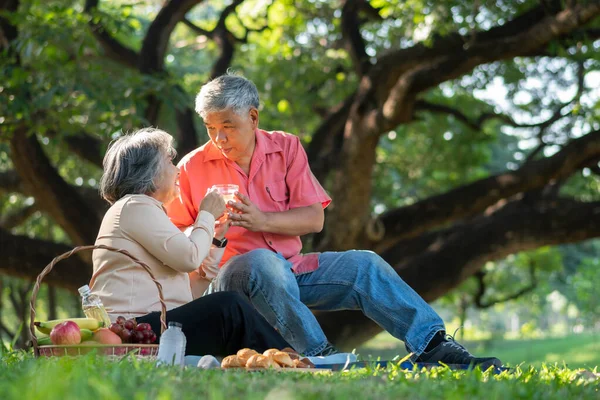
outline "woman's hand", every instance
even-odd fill
[[[226,215],[216,220],[215,225],[215,238],[219,240],[222,240],[225,236],[228,230],[231,225],[231,221]]]
[[[207,193],[207,194],[203,199],[200,205],[200,211],[204,210],[210,213],[214,216],[215,220],[219,219],[223,214],[225,210],[225,203],[221,195],[215,190],[214,190]]]

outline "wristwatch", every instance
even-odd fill
[[[218,248],[225,248],[228,242],[227,238],[223,238],[222,240],[216,239],[218,238],[213,237],[212,242],[213,246],[214,245]]]

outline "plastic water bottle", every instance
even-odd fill
[[[91,289],[88,285],[84,285],[78,289],[79,292],[82,298],[82,307],[83,311],[87,318],[92,318],[103,322],[106,329],[111,325],[110,319],[104,307],[102,302],[98,296],[91,293]]]
[[[157,365],[174,365],[184,367],[185,357],[186,339],[184,334],[182,331],[182,325],[177,322],[169,322],[167,330],[161,335],[157,360]]]

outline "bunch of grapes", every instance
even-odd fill
[[[151,344],[155,342],[157,338],[156,334],[152,330],[150,324],[146,323],[137,323],[135,319],[127,319],[120,315],[116,320],[116,322],[111,324],[109,328],[112,332],[116,334],[121,338],[123,343],[147,344]]]

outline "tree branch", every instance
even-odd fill
[[[545,148],[548,143],[545,142],[543,138],[545,132],[553,123],[568,115],[571,112],[562,113],[562,109],[568,105],[576,101],[579,101],[584,91],[585,71],[583,61],[578,61],[577,79],[577,90],[573,98],[568,102],[561,105],[549,120],[539,126],[537,137],[540,143],[533,151],[529,153],[523,163],[526,164],[530,162]]]
[[[324,181],[332,166],[337,164],[343,143],[343,138],[345,123],[349,115],[354,99],[354,95],[350,95],[346,99],[337,109],[332,110],[319,126],[312,136],[312,139],[307,149],[307,155],[311,169],[315,176],[320,181]]]
[[[455,220],[472,216],[481,212],[500,201],[519,193],[543,187],[553,180],[559,180],[569,176],[576,170],[580,168],[585,160],[600,159],[600,131],[594,131],[566,145],[564,149],[550,157],[533,161],[514,172],[508,172],[483,179],[460,187],[443,194],[428,198],[409,206],[389,211],[381,216],[387,237],[376,247],[380,250],[401,238],[410,237]]]
[[[70,185],[71,190],[77,191],[79,194],[90,207],[95,210],[97,216],[100,220],[108,208],[108,203],[103,200],[96,189],[88,187],[81,187]],[[26,195],[30,195],[26,187],[16,171],[12,170],[0,172],[0,194],[13,193],[20,193]]]
[[[378,57],[376,64],[372,66],[361,82],[358,90],[346,99],[345,103],[355,102],[346,112],[333,115],[323,121],[313,135],[313,140],[319,136],[341,135],[337,129],[329,129],[333,126],[357,127],[356,130],[377,136],[394,128],[399,124],[409,122],[414,118],[413,107],[417,94],[427,88],[435,86],[444,81],[455,78],[481,64],[504,59],[527,53],[527,48],[542,48],[553,39],[570,34],[600,13],[599,6],[595,4],[587,4],[552,15],[542,6],[535,7],[501,26],[495,27],[487,31],[477,31],[467,37],[456,33],[435,37],[432,45],[421,43],[411,47],[390,52]],[[361,155],[349,155],[348,165],[354,165],[357,157],[362,157],[365,149],[361,149]],[[337,158],[337,153],[329,153],[328,157]],[[354,116],[350,122],[349,115]],[[485,119],[491,116],[481,116]],[[346,137],[352,134],[347,132]]]
[[[382,83],[378,86],[377,101],[383,107],[375,107],[372,111],[373,131],[377,133],[392,129],[400,123],[409,121],[412,114],[413,100],[418,93],[447,81],[458,77],[482,64],[526,55],[534,50],[543,48],[551,41],[563,35],[568,35],[600,14],[600,6],[596,1],[561,11],[555,15],[550,15],[540,6],[508,23],[484,32],[477,32],[471,40],[456,34],[441,38],[429,48],[425,48],[421,45],[391,53],[380,58],[376,68],[370,72],[371,80],[377,79]]]
[[[567,199],[548,199],[532,204],[522,200],[514,202],[491,215],[483,215],[449,230],[438,242],[430,239],[435,233],[422,235],[421,239],[430,244],[429,248],[417,256],[407,259],[403,253],[404,245],[380,254],[396,270],[403,280],[428,302],[433,301],[452,290],[480,269],[486,262],[502,259],[511,254],[544,246],[576,242],[592,238],[600,237],[600,226],[597,222],[600,215],[600,202],[584,203]],[[344,311],[332,313],[319,313],[319,321],[329,340],[344,349],[351,349],[382,330],[375,323],[369,320],[359,311]]]
[[[483,299],[486,289],[484,278],[486,274],[481,270],[474,274],[478,283],[478,289],[474,297],[474,303],[477,308],[481,309],[485,309],[495,306],[493,305],[504,303],[518,298],[529,292],[533,291],[538,285],[537,278],[535,272],[535,263],[531,261],[528,269],[529,271],[530,283],[517,291],[509,295],[484,302]]]
[[[4,215],[0,220],[0,227],[4,229],[9,230],[21,225],[32,215],[37,211],[37,206],[34,204],[29,206],[26,206],[15,212],[10,214]]]
[[[9,171],[0,172],[0,194],[5,193],[9,193],[16,192],[23,193],[24,189],[20,178],[18,174],[15,170],[7,170]]]
[[[73,136],[68,136],[64,137],[64,140],[71,151],[83,159],[101,168],[103,159],[103,142],[100,140],[90,135],[83,133]]]
[[[71,151],[83,159],[101,168],[102,168],[103,154],[103,141],[84,132],[81,132],[76,135],[61,136],[61,141],[64,141]],[[45,133],[50,137],[55,138],[59,136],[59,133],[50,129]]]
[[[401,260],[393,264],[409,285],[416,289],[427,301],[431,301],[448,292],[477,271],[486,262],[503,258],[508,255],[542,246],[576,242],[600,236],[600,226],[597,222],[600,211],[600,202],[592,202],[586,203],[564,198],[552,198],[529,203],[525,200],[516,201],[489,216],[479,216],[471,222],[455,227],[447,237],[425,252],[408,261],[392,250],[383,254],[389,261]]]
[[[209,31],[199,27],[192,22],[188,19],[184,17],[182,21],[184,25],[185,25],[189,28],[194,32],[199,35],[205,36],[212,39],[214,34],[214,30]]]
[[[210,79],[213,79],[225,73],[230,66],[232,61],[235,49],[234,43],[235,38],[227,29],[225,23],[227,17],[234,12],[237,6],[243,2],[243,0],[236,0],[224,9],[214,30],[208,31],[201,29],[185,18],[183,22],[197,33],[205,35],[215,41],[220,49],[220,54],[211,69]],[[182,139],[178,147],[178,152],[183,155],[195,149],[198,145],[193,120],[194,113],[189,107],[181,110],[177,110],[177,121]]]
[[[225,22],[228,16],[232,14],[235,10],[244,0],[234,0],[231,4],[226,7],[222,12],[214,30],[213,40],[216,42],[220,49],[220,54],[211,69],[210,80],[224,74],[231,64],[234,55],[236,38],[227,28]]]
[[[2,14],[0,17],[0,49],[9,50],[11,42],[17,38],[18,32],[16,26],[12,25],[8,19]],[[19,0],[4,0],[0,2],[0,10],[6,11],[8,13],[12,13],[17,11],[19,6]]]
[[[50,215],[65,231],[76,245],[94,243],[101,220],[97,216],[97,211],[84,201],[77,191],[66,183],[51,164],[35,136],[28,134],[26,130],[22,128],[14,133],[11,142],[11,156],[14,166],[21,178],[23,186],[28,194],[36,198],[36,204]]]
[[[164,61],[166,52],[171,34],[177,23],[183,20],[186,13],[194,6],[204,0],[169,0],[161,9],[150,25],[143,40],[138,63],[138,67],[141,73],[148,75],[160,74],[164,72]],[[147,105],[144,115],[146,119],[150,124],[155,125],[158,119],[160,108],[162,102],[156,95],[152,94],[147,97]]]
[[[361,24],[358,13],[364,0],[345,0],[342,7],[341,24],[342,37],[344,38],[344,45],[353,62],[356,74],[362,76],[367,73],[370,65],[368,56],[366,52],[366,47],[360,31]]]
[[[137,52],[129,48],[121,43],[110,34],[106,30],[100,21],[99,14],[97,11],[99,0],[86,0],[84,8],[84,11],[91,16],[89,23],[92,32],[104,50],[107,56],[114,61],[134,69],[137,69],[137,63],[139,56]]]
[[[516,128],[536,128],[545,129],[562,118],[569,115],[569,112],[563,113],[562,110],[567,106],[571,104],[574,100],[560,105],[550,118],[541,122],[522,124],[516,122],[508,115],[497,113],[482,113],[477,119],[472,119],[458,109],[445,105],[432,103],[422,100],[417,100],[414,104],[414,112],[423,111],[427,111],[431,112],[451,115],[472,129],[478,131],[482,129],[484,123],[492,119],[498,119],[506,124]]]
[[[547,15],[538,22],[521,31],[514,32],[510,35],[498,35],[498,28],[493,28],[486,32],[477,33],[475,42],[454,57],[450,57],[437,63],[431,68],[422,68],[412,76],[411,90],[419,92],[445,81],[459,76],[478,65],[489,62],[522,56],[535,49],[543,48],[554,39],[571,33],[581,26],[597,17],[600,13],[600,5],[597,1],[586,4],[581,4],[553,15]]]
[[[48,263],[59,254],[72,250],[72,246],[68,246],[38,239],[34,239],[24,236],[12,235],[5,230],[0,228],[0,249],[2,249],[2,258],[0,262],[0,273],[7,275],[14,276],[30,280],[34,280]],[[90,281],[92,268],[90,264],[85,263],[80,257],[71,257],[60,262],[45,279],[44,282],[50,285],[65,288],[74,292],[82,284]]]
[[[186,13],[192,8],[204,0],[169,0],[161,9],[149,27],[143,41],[138,65],[142,73],[150,74],[164,71],[164,60],[170,36],[177,23],[183,20]]]

